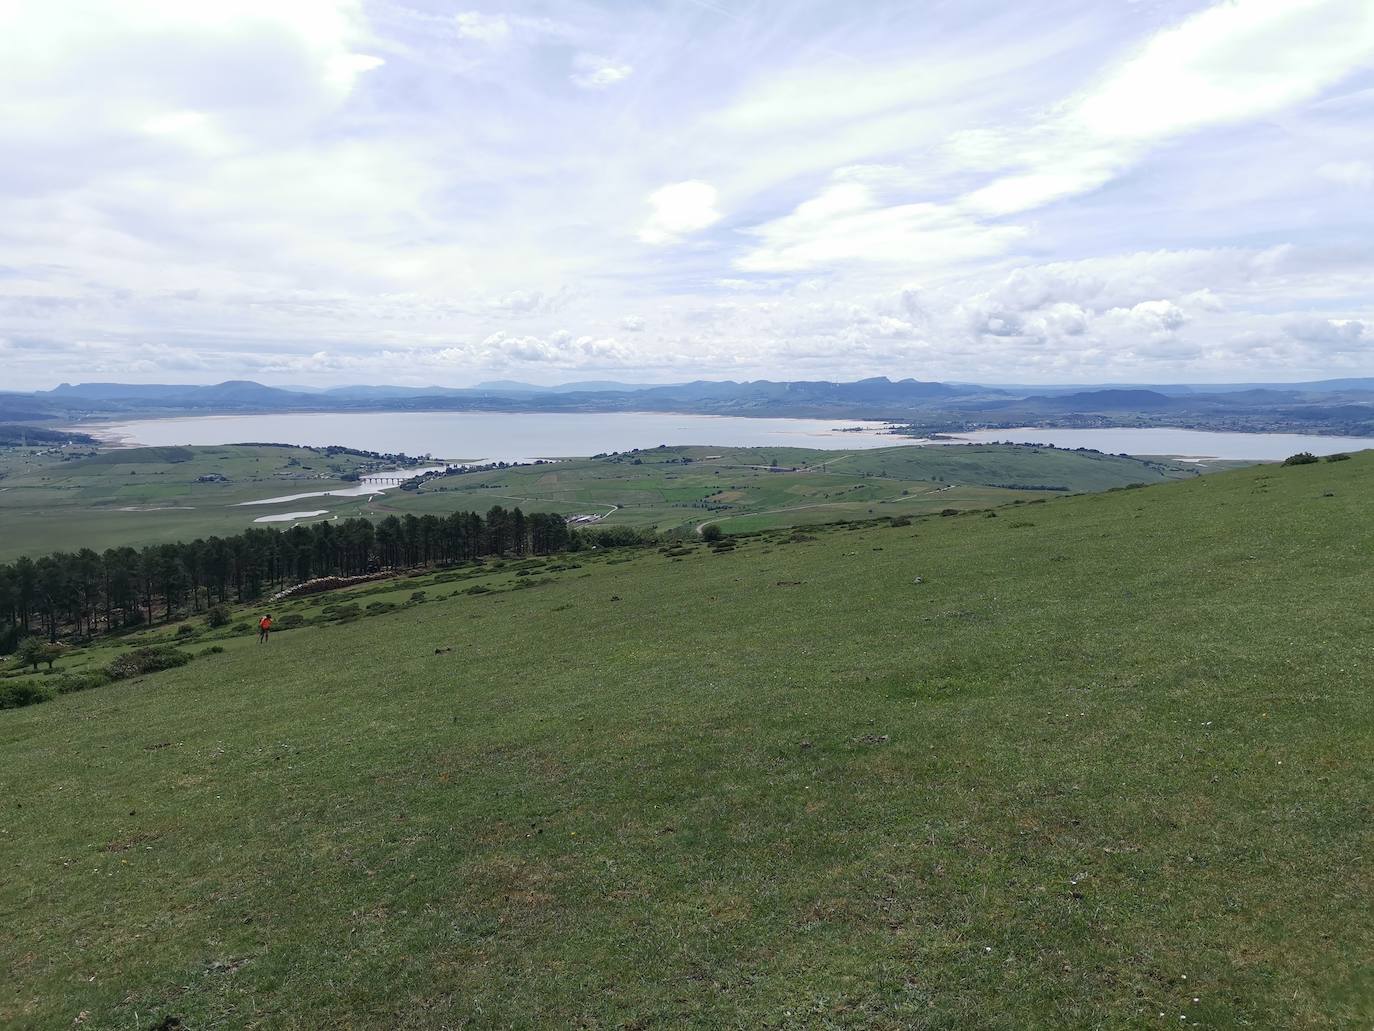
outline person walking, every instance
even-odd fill
[[[272,627],[272,620],[270,615],[264,615],[260,621],[259,626],[259,634],[258,643],[260,644],[268,642],[270,632]]]

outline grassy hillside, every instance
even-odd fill
[[[788,448],[667,447],[588,460],[446,478],[426,485],[418,494],[391,494],[370,507],[374,511],[447,512],[459,507],[483,510],[492,503],[568,513],[609,513],[607,521],[672,529],[717,522],[728,532],[887,515],[912,515],[990,505],[1057,492],[1088,491],[1197,475],[1197,470],[1184,465],[1101,454],[1007,445],[945,447],[904,446],[847,452]]]
[[[662,448],[629,455],[466,474],[425,485],[418,493],[393,491],[376,497],[312,498],[270,506],[239,507],[241,502],[348,486],[338,477],[368,464],[355,455],[327,455],[307,448],[234,445],[215,447],[171,447],[110,450],[72,461],[61,461],[59,452],[0,448],[0,526],[0,560],[56,550],[148,544],[241,532],[261,515],[324,510],[320,519],[486,510],[495,505],[545,511],[607,515],[610,522],[671,529],[715,521],[732,531],[801,523],[983,506],[1043,492],[1025,488],[1088,491],[1197,474],[1187,466],[1091,453],[1009,446],[923,448],[908,446],[854,453],[791,449]],[[223,481],[197,482],[205,475],[224,477]]]
[[[190,1027],[1163,1027],[1366,1027],[1374,1018],[1374,866],[1374,730],[1367,500],[1374,489],[1374,453],[1336,464],[1242,470],[1171,484],[887,525],[770,532],[717,555],[703,546],[478,568],[372,588],[359,599],[427,597],[379,615],[294,629],[260,648],[242,633],[188,666],[0,714],[1,968],[0,1025],[147,1027],[174,1016]],[[323,598],[300,609],[322,619]]]

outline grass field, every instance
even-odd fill
[[[853,453],[784,449],[665,448],[624,456],[472,473],[431,482],[415,492],[392,491],[375,496],[311,498],[269,506],[240,507],[241,502],[348,486],[339,477],[366,464],[356,456],[325,456],[308,448],[233,446],[110,450],[74,462],[33,449],[0,449],[0,552],[0,560],[55,550],[149,544],[240,532],[264,514],[325,510],[320,519],[463,510],[485,512],[491,505],[606,517],[606,521],[675,530],[717,521],[730,531],[812,522],[972,507],[1046,493],[1025,488],[1048,487],[1081,492],[1197,474],[1186,466],[1090,453],[1008,446],[925,448],[907,446]],[[224,482],[196,482],[204,475],[224,476]]]
[[[72,448],[83,457],[62,461],[62,452],[0,447],[0,520],[0,560],[84,547],[100,550],[117,545],[142,545],[207,536],[240,533],[262,514],[312,507],[314,500],[285,505],[242,508],[238,503],[269,497],[354,486],[339,477],[375,464],[356,455],[327,455],[308,448],[235,446],[117,449],[92,453],[91,448]],[[364,499],[329,499],[356,508]],[[198,476],[225,476],[225,481],[197,482]]]
[[[261,648],[243,631],[219,639],[226,650],[172,670],[0,714],[2,1025],[16,1027],[274,1027],[1369,1027],[1373,1018],[1374,697],[1370,694],[1373,453],[1337,464],[1261,468],[946,518],[765,533],[717,555],[701,545],[459,569],[354,591],[358,605],[393,602],[395,610],[288,631]],[[288,605],[313,621],[348,595]]]
[[[375,512],[444,512],[459,508],[482,510],[494,504],[568,513],[607,514],[606,521],[674,530],[716,523],[729,532],[808,523],[968,508],[1067,491],[1090,491],[1197,475],[1197,471],[1184,465],[1092,453],[998,445],[967,447],[895,447],[869,451],[839,452],[798,449],[673,447],[597,459],[445,478],[425,485],[420,492],[387,495],[368,507]]]

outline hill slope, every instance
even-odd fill
[[[516,577],[513,566],[488,572],[494,593],[448,595],[354,623],[292,630],[260,648],[243,638],[189,666],[0,715],[4,804],[0,1023],[11,1026],[148,1026],[173,1015],[190,1027],[459,1026],[717,1027],[1365,1026],[1374,1014],[1371,848],[1374,844],[1368,497],[1374,486],[1374,453],[1336,464],[1240,470],[1167,485],[1002,508],[998,513],[755,537],[726,554],[603,554]]]

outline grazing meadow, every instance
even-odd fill
[[[948,516],[865,497],[849,522],[752,532],[705,541],[458,566],[273,605],[281,630],[260,646],[251,629],[262,607],[237,609],[229,626],[148,629],[65,655],[51,674],[7,670],[5,682],[52,684],[140,647],[170,644],[195,656],[189,663],[0,713],[1,1023],[8,1027],[1130,1027],[1366,1027],[1373,1019],[1374,696],[1370,693],[1373,452],[1339,463],[1257,467],[1088,495],[1009,493]],[[923,478],[870,451],[863,481],[917,483]],[[731,470],[721,487],[761,491],[787,474]]]

